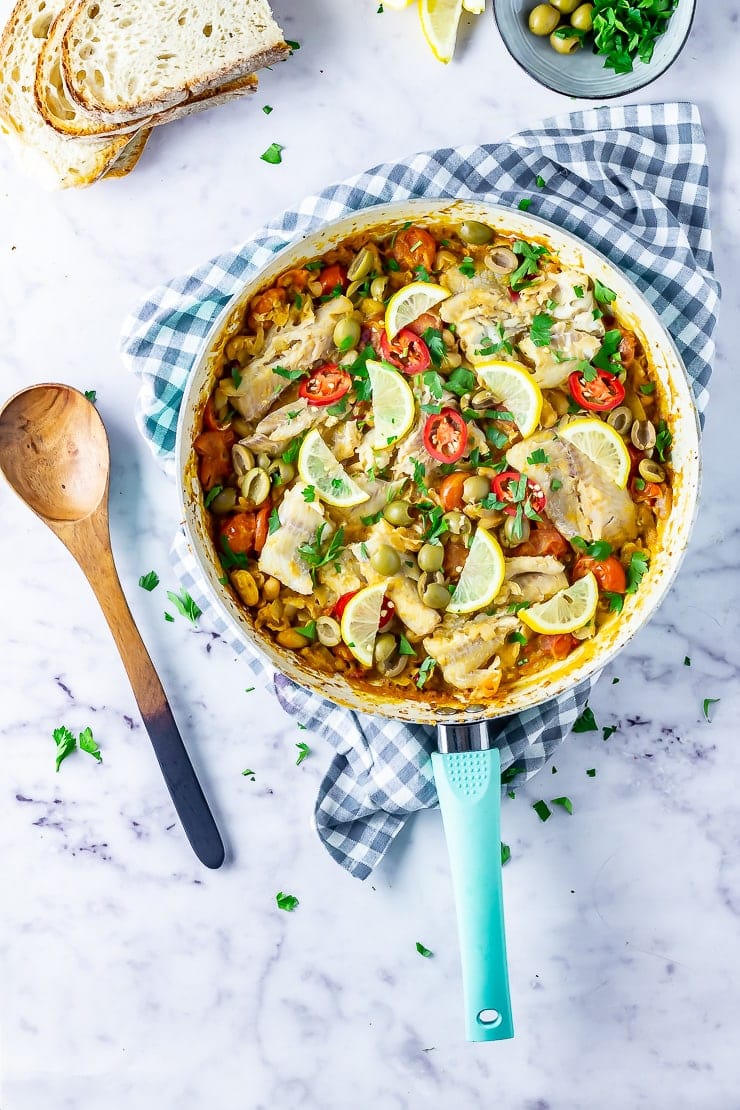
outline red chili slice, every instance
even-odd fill
[[[356,590],[350,591],[340,596],[332,609],[331,614],[336,620],[340,621],[348,603],[355,595],[359,591]]]
[[[308,379],[302,381],[299,388],[299,396],[306,400],[308,404],[316,406],[325,406],[333,404],[340,400],[351,388],[352,380],[348,371],[334,363],[326,363],[314,370]]]
[[[569,389],[575,401],[586,410],[599,412],[612,410],[621,404],[625,397],[625,388],[616,376],[599,368],[593,381],[587,381],[581,371],[575,371],[569,375]]]
[[[378,631],[383,632],[389,627],[395,615],[396,611],[394,603],[385,595],[381,607],[379,620]]]
[[[546,497],[540,485],[530,479],[526,479],[526,489],[525,496],[518,501],[514,500],[516,489],[523,476],[520,472],[513,470],[507,470],[495,476],[493,480],[493,491],[498,501],[505,502],[506,506],[503,511],[509,515],[515,515],[517,504],[522,501],[528,502],[533,510],[539,514],[544,510],[546,503]]]
[[[438,461],[446,463],[453,463],[460,459],[464,453],[467,445],[468,433],[465,421],[461,414],[452,408],[443,408],[440,413],[432,414],[427,418],[423,432],[423,442],[428,453]]]
[[[409,328],[404,328],[396,335],[392,341],[388,340],[387,334],[383,332],[380,341],[381,352],[383,359],[409,375],[420,373],[427,369],[431,362],[431,356],[427,345],[421,337],[417,335]]]

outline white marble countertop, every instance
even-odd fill
[[[635,101],[693,96],[702,108],[711,158],[715,253],[724,296],[705,446],[705,478],[699,522],[677,585],[653,622],[623,653],[592,699],[599,725],[618,725],[607,743],[598,732],[571,737],[550,767],[504,805],[503,834],[513,852],[504,877],[516,1038],[494,1046],[464,1043],[452,892],[438,811],[414,819],[374,878],[360,884],[332,863],[309,827],[313,800],[330,749],[293,725],[270,696],[245,692],[250,677],[225,646],[181,620],[165,624],[163,589],[175,586],[167,553],[178,515],[176,497],[133,427],[136,386],[118,363],[117,339],[123,314],[146,288],[243,238],[263,220],[305,194],[377,161],[437,145],[494,140],[543,116],[582,106],[537,87],[510,61],[487,13],[465,32],[456,62],[444,69],[427,52],[413,12],[376,14],[376,0],[273,0],[276,14],[301,51],[263,77],[257,99],[183,121],[156,133],[133,176],[77,194],[44,194],[16,172],[5,147],[0,148],[0,342],[3,396],[35,381],[58,380],[95,390],[112,446],[112,539],[124,587],[228,842],[231,861],[213,874],[198,866],[180,831],[108,632],[81,575],[59,543],[6,490],[1,493],[0,565],[4,579],[2,653],[2,1085],[2,1110],[286,1110],[504,1108],[511,1110],[723,1109],[740,1106],[737,969],[740,964],[740,700],[736,359],[740,282],[740,131],[737,126],[738,4],[700,1],[696,27],[679,63]],[[103,765],[77,753],[55,774],[52,729],[63,723],[77,732],[90,724],[103,752]],[[531,801],[568,793],[576,810],[540,824]],[[274,140],[285,145],[283,165],[267,166],[258,156]],[[138,576],[154,567],[164,583],[151,595],[137,588]],[[275,908],[276,890],[297,894],[301,905],[290,915]],[[295,743],[307,738],[311,757],[297,768]],[[710,724],[701,715],[705,697],[719,698]],[[416,955],[416,939],[435,951],[433,960]]]

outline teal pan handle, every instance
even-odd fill
[[[433,753],[432,762],[449,855],[455,895],[462,966],[466,1035],[468,1041],[479,1042],[509,1039],[514,1036],[508,977],[501,876],[500,823],[500,756],[497,748],[486,748],[489,741],[485,721],[478,726],[440,727],[440,752]],[[456,746],[477,746],[478,750],[449,750]],[[448,741],[456,734],[457,745]]]

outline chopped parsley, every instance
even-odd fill
[[[273,507],[268,518],[268,534],[271,535],[281,528],[281,523],[277,508]]]
[[[290,382],[296,381],[303,377],[308,375],[308,371],[303,369],[290,370],[280,366],[275,366],[272,370],[273,373],[285,379]]]
[[[306,485],[302,490],[302,496],[305,502],[309,503],[314,502],[316,498],[316,493],[314,485]]]
[[[636,593],[644,576],[647,572],[649,563],[649,555],[645,552],[639,550],[632,553],[629,565],[626,574],[627,580],[626,593],[631,594]]]
[[[242,383],[243,378],[239,368],[238,367],[234,367],[231,372],[231,377],[235,387],[239,389]]]
[[[250,777],[251,781],[255,781],[255,773],[252,769],[248,768],[241,771],[241,775]]]
[[[168,622],[174,623],[174,618],[169,612],[165,611],[164,614],[164,619]]]
[[[560,806],[570,815],[573,815],[573,805],[571,800],[566,796],[562,796],[560,797],[551,799],[552,804]]]
[[[399,638],[399,645],[398,647],[399,655],[413,656],[417,655],[415,650],[403,634],[401,634]]]
[[[722,699],[716,698],[705,698],[703,701],[703,714],[706,721],[711,723],[710,713],[711,707]]]
[[[422,956],[426,958],[431,958],[434,954],[431,950],[422,944],[421,942],[417,941],[415,946],[418,953]]]
[[[543,189],[546,185],[546,181],[540,174],[538,174],[535,181],[537,188]]]
[[[656,385],[654,382],[647,382],[649,383],[644,383],[639,386],[639,390],[642,394],[646,395],[650,395],[655,391]]]
[[[522,198],[518,203],[518,209],[524,211],[528,211],[532,203],[531,198]]]
[[[586,706],[581,715],[575,720],[573,727],[573,733],[583,733],[593,731],[598,731],[598,726],[591,708]]]
[[[622,337],[621,332],[617,329],[611,329],[605,333],[600,349],[591,361],[595,367],[615,374],[621,372],[621,362],[618,353]]]
[[[425,481],[426,471],[424,464],[420,460],[412,459],[413,469],[413,480],[422,493],[426,494],[428,491]]]
[[[427,656],[423,661],[419,669],[416,684],[419,689],[423,689],[432,672],[436,665],[436,660],[431,657]]]
[[[140,587],[149,592],[153,591],[158,585],[160,580],[158,574],[153,570],[141,576],[138,583]]]
[[[299,904],[299,899],[292,895],[281,892],[276,893],[276,903],[278,908],[287,912],[292,912]]]
[[[599,302],[605,304],[611,304],[616,298],[616,293],[608,287],[603,284],[596,278],[594,278],[594,298]]]
[[[683,662],[685,667],[686,666],[691,666],[691,660],[689,656],[685,656]]]
[[[604,726],[602,729],[602,733],[603,741],[607,741],[617,730],[617,726]]]
[[[597,772],[595,768],[590,768],[592,769],[587,769],[586,772],[587,776],[591,777],[595,777]]]
[[[527,458],[528,465],[545,464],[549,462],[549,457],[543,448],[536,448]]]
[[[547,821],[551,815],[552,812],[546,802],[542,800],[540,800],[532,804],[532,808],[533,808],[542,822]]]
[[[413,273],[418,281],[431,282],[431,277],[427,269],[422,265],[415,267]]]
[[[207,509],[223,489],[222,485],[218,484],[213,486],[206,495],[204,499],[204,505]]]
[[[298,750],[298,756],[296,760],[296,766],[300,765],[311,753],[310,747],[304,742],[300,742],[295,745]]]
[[[475,264],[473,258],[466,256],[458,268],[463,275],[468,278],[473,278],[475,275]]]
[[[271,114],[273,110],[272,106],[266,104],[262,108],[263,113],[267,115]]]
[[[639,4],[631,0],[609,0],[608,4],[598,3],[593,14],[594,51],[604,57],[604,66],[618,74],[632,72],[635,58],[647,65],[652,59],[656,42],[665,31],[677,4],[677,0],[640,0]]]
[[[322,539],[324,531],[327,527],[326,522],[322,522],[317,529],[313,542],[301,544],[298,548],[298,552],[310,568],[312,578],[315,580],[316,571],[321,567],[336,560],[339,556],[344,546],[344,528],[340,527],[331,537],[327,544]]]
[[[93,404],[97,403],[96,402],[96,390],[92,389],[93,390],[88,390],[84,391],[84,397]]]
[[[286,463],[290,463],[292,464],[296,462],[306,433],[303,433],[291,441],[281,457]]]
[[[197,604],[186,590],[182,589],[178,595],[172,591],[167,591],[167,596],[176,608],[180,614],[190,620],[193,625],[196,625],[198,618],[202,615],[202,611]]]
[[[300,44],[296,41],[289,40],[285,40],[287,46],[289,47],[292,53],[297,52],[300,48]]]
[[[66,726],[61,726],[54,730],[52,735],[55,742],[57,751],[56,758],[56,771],[59,772],[60,766],[64,759],[76,749],[77,742],[74,736]]]
[[[576,298],[583,298],[584,294],[583,286],[578,285],[574,285],[573,288]]]
[[[530,329],[530,338],[533,344],[538,347],[545,347],[550,345],[551,341],[551,329],[555,322],[551,316],[545,313],[539,313],[534,315]]]
[[[284,149],[283,145],[274,142],[260,155],[260,159],[270,164],[280,164],[282,160],[281,154]]]
[[[504,866],[510,860],[511,856],[511,850],[509,845],[503,842],[500,843],[501,859],[501,866]]]
[[[316,620],[311,620],[304,626],[294,628],[302,636],[309,640],[316,640],[316,628],[317,624]]]
[[[427,370],[422,375],[423,384],[427,386],[431,395],[438,400],[442,400],[444,393],[444,387],[442,379],[436,370]]]
[[[81,750],[93,756],[98,763],[102,763],[102,756],[98,745],[94,739],[92,731],[90,727],[86,727],[79,735],[78,742]]]
[[[512,274],[510,280],[510,288],[515,292],[527,287],[531,283],[526,281],[528,277],[539,274],[539,260],[549,253],[547,247],[534,244],[530,244],[522,240],[516,240],[513,244],[512,249],[522,260],[520,264]]]
[[[360,518],[362,523],[366,526],[370,526],[378,522],[382,519],[384,511],[380,510],[373,514],[367,516],[363,516]]]
[[[603,596],[609,601],[609,612],[621,613],[623,611],[624,603],[624,598],[622,594],[610,591],[603,591]]]
[[[440,367],[446,354],[446,347],[440,330],[435,328],[429,327],[424,330],[421,337],[429,350],[432,361],[435,366]],[[441,397],[442,393],[434,395]]]
[[[656,435],[656,449],[660,460],[664,463],[670,453],[670,449],[673,439],[672,433],[668,429],[666,422],[662,420],[657,424]]]

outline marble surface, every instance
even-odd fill
[[[740,963],[740,694],[738,501],[736,495],[736,350],[740,287],[740,141],[734,97],[739,40],[737,3],[700,0],[696,28],[678,64],[636,100],[694,96],[702,108],[711,157],[716,262],[725,290],[712,400],[706,428],[704,490],[693,544],[672,594],[653,621],[620,657],[592,700],[598,723],[618,730],[573,736],[541,775],[504,805],[503,834],[513,853],[504,878],[516,1039],[495,1046],[464,1043],[452,894],[438,812],[418,816],[374,877],[361,885],[333,864],[310,829],[311,806],[329,751],[252,686],[243,666],[203,628],[163,621],[164,589],[175,585],[167,554],[177,515],[176,498],[133,426],[136,385],[121,369],[115,349],[122,316],[145,288],[242,238],[272,213],[327,182],[414,149],[494,138],[577,103],[538,88],[510,61],[487,15],[465,25],[458,58],[444,69],[427,53],[414,12],[376,14],[376,0],[273,0],[277,16],[302,49],[289,62],[263,75],[257,100],[182,121],[157,133],[132,177],[78,194],[44,195],[14,170],[6,147],[0,148],[0,337],[3,394],[49,378],[96,390],[112,447],[111,530],[121,579],[229,844],[230,864],[214,874],[198,866],[179,829],[107,630],[79,572],[59,544],[6,490],[1,493],[0,566],[3,574],[1,844],[4,893],[2,927],[2,1110],[306,1110],[589,1109],[730,1110],[740,1106],[738,970]],[[91,726],[104,754],[101,766],[78,752],[55,775],[52,730],[62,722],[76,731]],[[574,816],[559,811],[541,825],[530,803],[564,793],[574,799]],[[283,165],[267,166],[258,156],[274,140],[285,145]],[[138,576],[154,567],[163,583],[152,595],[137,588]],[[292,915],[275,909],[278,889],[301,899]],[[311,756],[296,768],[296,742],[311,744]],[[709,724],[701,713],[705,697],[718,698]],[[417,939],[435,951],[433,960],[416,955]]]

